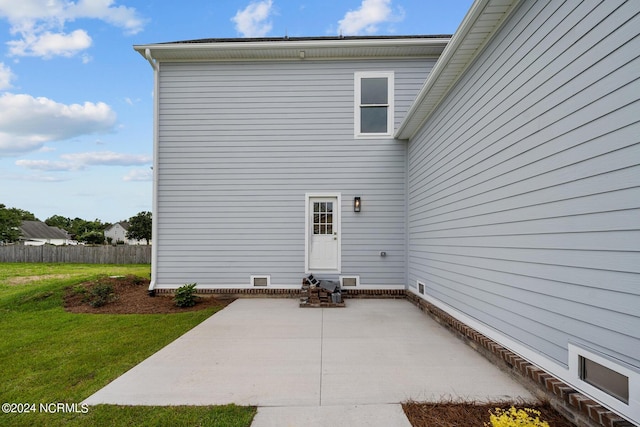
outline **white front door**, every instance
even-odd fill
[[[307,233],[308,245],[307,249],[308,263],[308,270],[315,271],[321,270],[334,271],[338,271],[340,264],[339,255],[340,257],[339,202],[338,197],[309,197],[307,213]]]

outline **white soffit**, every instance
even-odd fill
[[[408,139],[414,136],[420,127],[424,123],[471,63],[487,42],[498,29],[520,0],[476,0],[473,4],[425,82],[395,135],[399,139]]]
[[[311,38],[253,39],[249,40],[235,39],[216,39],[142,45],[137,45],[133,48],[143,56],[148,48],[152,58],[158,62],[205,61],[270,60],[316,60],[345,58],[406,57],[439,57],[450,40],[450,36],[400,36],[402,37],[362,38]]]

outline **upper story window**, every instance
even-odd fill
[[[394,117],[393,104],[393,96],[394,76],[393,72],[355,72],[355,137],[388,137],[393,135],[393,121]]]

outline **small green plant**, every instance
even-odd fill
[[[516,409],[513,405],[507,410],[496,408],[494,412],[490,411],[490,423],[484,423],[485,427],[549,427],[549,424],[545,421],[540,420],[540,412],[530,408]]]
[[[76,294],[77,294],[85,296],[88,292],[87,288],[85,287],[81,284],[77,284],[72,287],[73,292]]]
[[[88,295],[85,297],[90,305],[95,308],[101,307],[117,299],[113,288],[110,284],[102,283],[97,283],[89,289]]]
[[[132,275],[128,275],[124,277],[125,280],[132,284],[136,286],[138,286],[142,285],[145,281],[145,279],[139,276]]]
[[[191,307],[195,305],[197,297],[196,292],[196,282],[191,284],[186,284],[176,290],[174,299],[176,306],[181,307]]]

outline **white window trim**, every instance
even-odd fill
[[[640,373],[639,373],[611,360],[581,346],[570,343],[568,345],[569,371],[574,385],[582,392],[608,407],[614,411],[619,413],[634,420],[640,420]],[[629,381],[629,403],[627,404],[604,391],[584,381],[580,377],[580,355],[621,374],[627,377]]]
[[[345,287],[343,283],[343,279],[347,278],[348,279],[355,279],[356,283],[355,286],[346,286],[346,288],[352,288],[359,287],[360,285],[360,276],[358,275],[345,275],[343,276],[339,276],[340,284],[341,288],[344,287]]]
[[[250,278],[250,284],[252,287],[256,287],[260,288],[269,287],[271,284],[270,275],[251,275]],[[254,285],[254,281],[256,278],[260,278],[262,279],[266,278],[267,280],[267,284],[263,286],[263,285],[258,286]]]
[[[390,71],[365,71],[354,73],[354,138],[359,139],[386,138],[393,137],[394,129],[394,72]],[[387,133],[360,133],[361,105],[361,80],[364,78],[388,78],[388,96]]]
[[[417,280],[416,283],[416,292],[420,295],[425,295],[426,291],[426,287],[423,281]],[[422,287],[422,292],[420,292],[420,288]]]
[[[321,192],[317,193],[306,193],[305,196],[305,264],[305,274],[313,274],[330,273],[337,274],[341,273],[341,249],[342,243],[341,232],[342,230],[341,215],[342,206],[341,201],[341,193],[337,192],[333,193],[329,192]],[[310,229],[310,198],[322,198],[324,197],[329,198],[336,198],[337,208],[335,214],[335,219],[337,227],[337,236],[338,240],[337,255],[337,269],[333,270],[309,269],[310,241],[309,231]]]

